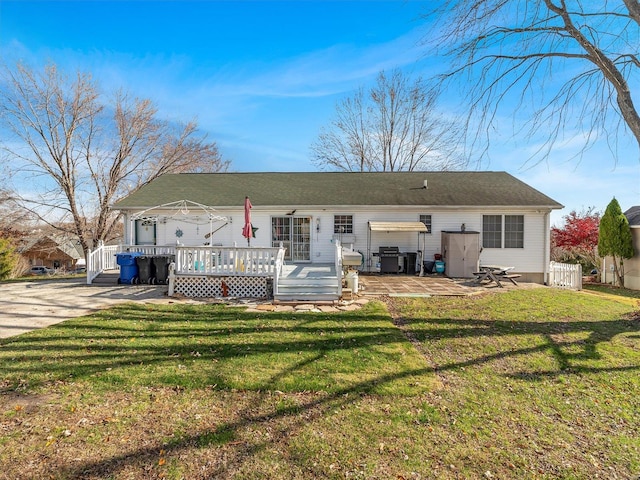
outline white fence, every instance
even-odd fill
[[[582,266],[578,264],[568,264],[553,262],[551,261],[549,271],[549,285],[556,288],[580,290],[582,289]]]

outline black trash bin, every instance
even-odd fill
[[[406,265],[405,270],[408,275],[415,275],[416,273],[417,252],[408,252],[406,255],[407,262]]]
[[[424,273],[432,274],[430,273],[432,273],[435,266],[435,262],[433,261],[425,261],[423,262],[424,268]]]
[[[136,258],[136,262],[138,267],[138,275],[139,283],[151,284],[154,283],[155,277],[156,276],[154,263],[152,257],[147,255],[141,255]]]
[[[169,265],[175,261],[175,255],[157,255],[153,257],[153,261],[155,268],[155,283],[162,284],[167,284],[169,275]]]

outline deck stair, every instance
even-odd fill
[[[319,302],[336,301],[340,299],[340,295],[338,287],[338,278],[336,274],[334,266],[329,264],[298,264],[296,265],[285,265],[283,273],[278,282],[278,291],[274,293],[274,300],[278,302]]]
[[[117,285],[119,277],[120,274],[118,270],[108,270],[99,274],[92,282],[92,286],[106,286]]]

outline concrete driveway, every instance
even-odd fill
[[[83,279],[71,279],[69,280],[55,280],[6,283],[0,284],[0,338],[5,338],[48,326],[75,317],[82,316],[118,303],[134,301],[138,302],[167,303],[175,301],[167,298],[167,286],[129,286],[119,285],[94,287],[86,285]]]

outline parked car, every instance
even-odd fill
[[[44,266],[32,266],[30,270],[30,274],[33,275],[50,275],[54,273],[54,270]]]

